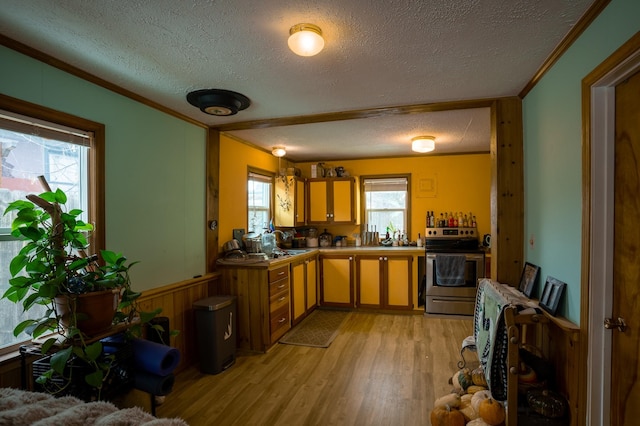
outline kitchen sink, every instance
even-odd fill
[[[302,254],[304,254],[310,251],[312,249],[279,249],[272,254],[272,257],[277,258],[292,256]]]
[[[285,249],[284,251],[290,254],[291,255],[303,254],[308,252],[312,250],[310,249]]]

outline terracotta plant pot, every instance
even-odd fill
[[[77,322],[77,328],[85,334],[91,336],[106,330],[110,329],[119,301],[119,291],[114,289],[75,295],[62,295],[54,297],[57,311],[61,318],[61,323],[67,328],[71,323],[71,312],[75,311],[78,317]]]

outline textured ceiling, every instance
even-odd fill
[[[80,0],[1,0],[0,33],[191,118],[212,126],[234,123],[364,109],[517,95],[594,0],[473,0],[463,1],[385,0],[331,0],[320,2],[305,0],[236,1],[149,0],[91,1]],[[362,119],[234,131],[228,133],[266,149],[279,144],[287,145],[292,160],[339,159],[407,155],[410,138],[420,134],[436,134],[439,153],[487,151],[489,142],[487,109]],[[220,88],[239,92],[251,98],[252,106],[234,116],[221,118],[206,115],[186,102],[186,93],[203,88]],[[309,22],[321,26],[326,42],[325,49],[315,57],[305,58],[294,55],[287,47],[288,30],[294,23]]]

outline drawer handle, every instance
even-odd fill
[[[280,323],[284,323],[286,320],[286,318],[285,317],[281,318],[278,322]]]
[[[286,297],[284,296],[283,296],[277,300],[280,301],[278,302],[284,301]]]
[[[284,288],[285,286],[285,284],[282,284],[278,286],[278,289]]]
[[[279,275],[284,275],[285,273],[285,271],[282,271],[277,274]]]

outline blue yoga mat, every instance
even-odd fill
[[[141,339],[133,339],[132,344],[134,363],[136,367],[146,372],[154,374],[158,376],[167,376],[173,372],[178,365],[180,358],[180,352],[175,348],[150,341]]]
[[[166,376],[160,376],[142,371],[138,371],[134,373],[134,386],[135,388],[156,396],[164,396],[169,394],[172,390],[175,380],[174,374],[170,374]]]

